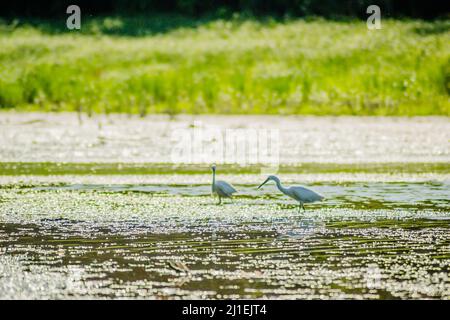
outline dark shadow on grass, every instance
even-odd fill
[[[425,36],[432,35],[436,35],[448,32],[450,31],[450,21],[448,20],[437,20],[432,23],[427,24],[423,24],[419,27],[414,28],[414,32],[420,35]]]
[[[211,15],[207,15],[195,18],[181,15],[165,14],[159,14],[155,15],[121,16],[120,15],[91,17],[92,16],[82,16],[81,21],[81,30],[69,30],[66,26],[66,16],[52,19],[18,18],[4,20],[0,20],[0,31],[7,32],[12,31],[17,28],[30,27],[38,30],[43,33],[53,35],[67,34],[102,35],[136,37],[149,36],[166,33],[180,29],[188,28],[193,29],[220,20],[224,20],[239,24],[245,21],[252,20],[265,25],[276,22],[286,22],[286,19],[279,18],[270,16],[266,17],[256,17],[243,14]]]
[[[81,30],[69,30],[66,26],[66,17],[50,19],[16,18],[4,21],[5,29],[14,30],[14,29],[27,26],[38,30],[43,33],[53,35],[67,34],[102,35],[127,36],[136,37],[166,33],[176,29],[185,28],[195,28],[213,20],[208,18],[198,20],[182,16],[172,15],[156,15],[154,16],[104,16],[92,18],[82,16],[81,23]]]
[[[251,21],[256,22],[267,27],[289,22],[293,20],[301,19],[305,21],[312,21],[325,20],[324,18],[315,16],[298,17],[280,16],[256,16],[246,13],[225,13],[223,14],[213,14],[196,17],[172,14],[134,15],[93,16],[85,15],[81,17],[81,30],[69,30],[66,26],[66,22],[67,16],[49,19],[29,18],[11,18],[4,20],[0,19],[0,32],[10,32],[17,28],[29,27],[38,30],[42,33],[52,35],[71,34],[94,35],[103,35],[133,37],[138,37],[149,36],[166,33],[180,29],[194,29],[221,20],[233,23],[237,25],[247,21]],[[340,16],[337,16],[326,19],[330,21],[346,23],[355,21],[355,18]]]

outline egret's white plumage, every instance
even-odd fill
[[[266,183],[271,180],[275,182],[279,190],[286,195],[294,199],[299,202],[299,210],[301,206],[304,210],[304,203],[310,203],[323,200],[324,198],[323,196],[316,192],[307,188],[300,186],[292,186],[287,188],[282,185],[278,177],[270,175],[258,188],[259,189]]]
[[[217,182],[215,179],[215,175],[216,167],[214,164],[211,168],[213,173],[212,188],[212,192],[218,195],[219,199],[219,205],[221,202],[221,198],[231,198],[233,193],[237,192],[235,188],[230,184],[224,181],[218,180]]]

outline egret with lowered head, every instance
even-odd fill
[[[218,205],[219,204],[221,204],[221,198],[231,198],[233,193],[237,192],[233,186],[228,183],[224,181],[220,181],[220,180],[216,181],[215,177],[216,171],[216,166],[214,165],[211,167],[213,175],[212,186],[212,192],[218,195],[219,199]]]
[[[314,191],[304,187],[300,186],[292,186],[287,188],[282,185],[279,178],[273,175],[271,175],[257,188],[259,189],[265,184],[271,180],[275,182],[279,190],[286,195],[294,199],[299,202],[299,211],[301,207],[305,211],[304,203],[310,203],[320,201],[325,198]]]

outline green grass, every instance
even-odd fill
[[[43,162],[0,162],[0,175],[84,175],[88,174],[109,175],[119,174],[123,175],[162,174],[186,174],[209,173],[210,169],[209,165],[192,165],[188,164],[180,165],[176,165],[161,163],[68,163]],[[328,163],[304,163],[300,165],[280,165],[278,173],[301,173],[305,174],[312,173],[383,173],[392,174],[407,173],[411,174],[426,173],[437,173],[448,174],[450,171],[450,164],[444,162],[440,163],[368,163],[350,164]],[[260,165],[252,166],[240,166],[223,164],[221,167],[224,172],[239,174],[252,174],[259,173],[264,166]]]
[[[450,115],[450,34],[448,21],[432,22],[383,20],[383,30],[367,31],[365,21],[338,22],[318,20],[289,20],[285,21],[241,19],[229,20],[193,20],[169,17],[116,18],[110,17],[83,20],[82,32],[64,30],[65,22],[0,23],[0,108],[23,110],[58,111],[76,111],[104,113],[116,112],[145,114],[150,113],[300,114],[403,115]]]

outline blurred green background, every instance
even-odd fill
[[[450,21],[438,4],[433,10],[421,9],[419,2],[411,1],[401,7],[393,1],[380,1],[382,16],[382,29],[369,31],[366,25],[368,1],[211,1],[180,0],[165,2],[144,0],[87,2],[48,1],[31,4],[20,0],[1,5],[0,36],[0,109],[52,111],[78,111],[90,114],[116,112],[145,115],[149,113],[300,114],[333,115],[450,115]],[[79,4],[82,12],[80,31],[66,29],[67,4]]]

